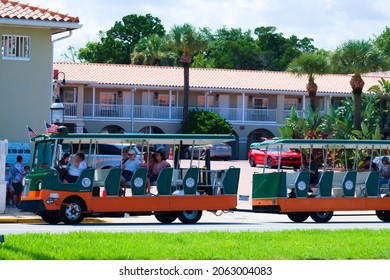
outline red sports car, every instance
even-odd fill
[[[279,149],[275,148],[268,148],[267,153],[266,153],[265,149],[260,149],[255,146],[257,145],[251,145],[251,149],[249,151],[248,155],[248,159],[250,166],[254,167],[258,164],[265,165],[270,168],[279,166],[278,164],[280,153]],[[301,164],[301,156],[300,152],[287,148],[283,148],[281,155],[281,161],[280,166],[290,166],[295,168],[299,168]]]

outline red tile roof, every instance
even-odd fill
[[[31,20],[37,20],[59,22],[68,22],[79,23],[79,18],[70,16],[66,14],[62,14],[58,12],[52,11],[48,9],[36,7],[27,4],[23,4],[18,2],[6,0],[0,0],[0,18],[18,19]]]
[[[93,86],[102,85],[121,86],[138,87],[153,87],[182,88],[184,83],[183,72],[183,68],[179,67],[146,66],[134,65],[104,64],[82,63],[56,62],[53,67],[59,71],[64,72],[68,81],[83,83],[89,84]],[[197,68],[190,68],[189,80],[191,89],[200,89],[205,90],[222,89],[228,92],[246,92],[250,91],[269,92],[306,92],[307,79],[305,76],[299,77],[287,72],[259,71]],[[331,93],[348,94],[352,93],[350,83],[351,75],[329,75],[315,76],[315,81],[318,86],[317,94],[327,94]],[[368,91],[371,86],[378,84],[380,77],[362,76],[365,83],[364,91]]]

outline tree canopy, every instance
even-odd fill
[[[106,63],[131,64],[131,55],[135,46],[141,39],[146,38],[153,34],[160,36],[165,36],[165,30],[160,19],[149,14],[144,16],[140,15],[132,14],[124,17],[119,21],[115,22],[114,26],[107,31],[100,31],[99,35],[100,39],[100,42],[88,42],[85,48],[80,48],[79,55],[79,59],[88,62]]]
[[[81,61],[99,63],[135,64],[154,65],[180,65],[184,57],[194,63],[192,67],[208,67],[228,69],[267,70],[284,71],[289,63],[303,52],[307,52],[317,50],[312,43],[314,39],[308,38],[299,39],[296,35],[287,38],[281,33],[276,32],[276,27],[270,26],[256,28],[254,32],[250,30],[243,31],[240,27],[228,29],[223,27],[213,32],[207,27],[197,29],[188,23],[178,26],[174,26],[167,34],[159,18],[148,14],[144,16],[134,14],[130,14],[117,21],[108,31],[99,31],[99,42],[89,42],[83,47],[78,50],[78,57]]]

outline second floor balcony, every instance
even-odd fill
[[[82,113],[78,112],[77,103],[64,103],[65,107],[65,115],[66,119],[70,120],[73,118],[81,118],[87,120],[102,120],[106,121],[113,120],[139,120],[162,121],[182,121],[183,117],[183,107],[177,106],[164,106],[142,105],[117,105],[95,104],[84,104],[82,107]],[[208,110],[218,114],[231,123],[249,123],[254,122],[277,123],[277,109],[247,109],[243,110],[242,108],[217,108],[213,107],[208,109],[200,107],[189,107],[189,110],[195,109],[204,110]]]

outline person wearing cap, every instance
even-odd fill
[[[381,185],[386,184],[387,184],[390,178],[390,166],[388,157],[385,156],[381,158],[382,164],[379,171],[380,172],[379,177],[378,191],[378,195],[379,197],[381,193],[380,191]]]
[[[137,157],[134,150],[130,149],[128,152],[128,159],[123,161],[122,168],[123,170],[121,176],[121,182],[120,180],[122,187],[126,182],[130,181],[134,173],[141,163],[140,159]]]

